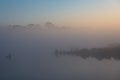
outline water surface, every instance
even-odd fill
[[[54,53],[55,49],[68,49],[76,47],[82,48],[99,47],[107,44],[107,40],[102,38],[101,36],[97,37],[98,39],[91,34],[86,34],[88,33],[84,32],[79,33],[79,31],[75,31],[67,29],[43,29],[45,30],[37,29],[10,29],[6,28],[0,30],[0,80],[119,80],[120,78],[119,73],[120,75],[120,61],[112,58],[110,59],[97,60],[96,58],[92,58],[90,57],[86,59],[84,59],[78,56],[71,56],[67,55],[63,56],[55,56]],[[10,53],[12,57],[9,59],[5,56],[8,56]],[[111,41],[110,39],[108,43]],[[94,38],[89,38],[92,37]]]

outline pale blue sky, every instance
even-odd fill
[[[51,21],[57,23],[61,22],[61,24],[63,19],[63,21],[70,16],[77,15],[82,15],[88,13],[87,11],[92,9],[93,8],[97,7],[98,4],[103,5],[107,2],[104,2],[109,0],[0,0],[0,23],[5,24],[21,24],[38,23],[42,23],[46,21]],[[112,1],[114,0],[110,0]]]

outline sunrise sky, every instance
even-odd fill
[[[0,0],[0,23],[3,24],[22,24],[20,25],[28,24],[32,24],[30,23],[37,24],[42,24],[46,22],[46,21],[50,21],[56,24],[57,25],[74,26],[111,26],[120,26],[120,0]]]

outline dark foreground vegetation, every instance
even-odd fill
[[[91,57],[91,58],[95,58],[99,60],[107,59],[111,59],[112,58],[116,60],[120,60],[120,45],[118,45],[116,46],[109,47],[99,48],[85,49],[78,49],[64,50],[57,50],[56,48],[55,53],[55,55],[58,56],[70,55],[73,56],[79,56],[84,59]]]

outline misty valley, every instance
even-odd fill
[[[0,80],[120,80],[120,0],[0,0]]]
[[[109,37],[109,33],[107,33],[108,35],[99,35],[99,31],[96,35],[92,34],[94,33],[91,29],[81,28],[79,30],[75,28],[57,27],[58,26],[51,27],[54,25],[49,23],[46,24],[48,25],[36,27],[37,26],[32,24],[22,27],[20,25],[16,27],[17,26],[11,26],[1,27],[0,32],[0,80],[100,80],[119,80],[120,78],[119,76],[120,72],[120,45],[118,44],[108,45],[112,43],[117,43],[119,42],[119,38],[114,36]],[[108,37],[105,38],[105,36],[108,36]],[[90,33],[86,33],[86,31],[88,32]]]

